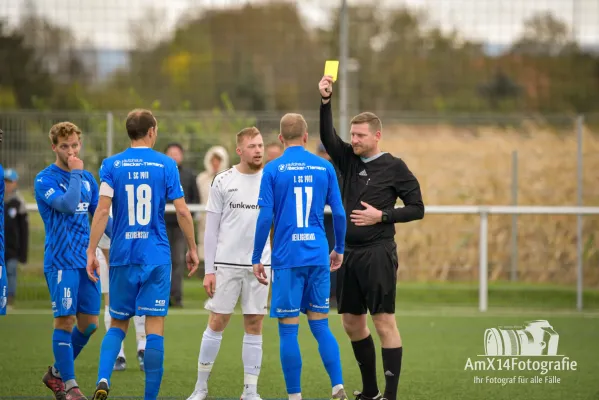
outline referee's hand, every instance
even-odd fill
[[[253,264],[253,270],[254,274],[260,283],[264,285],[268,285],[268,277],[266,274],[264,266],[262,263],[258,263],[260,264]]]
[[[337,270],[341,267],[343,260],[343,254],[339,254],[335,251],[333,250],[330,254],[330,271],[333,272]]]

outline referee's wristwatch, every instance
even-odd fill
[[[389,216],[387,212],[386,211],[382,211],[381,222],[384,223],[388,223],[389,221]]]

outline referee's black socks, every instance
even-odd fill
[[[364,339],[358,341],[352,342],[353,351],[361,372],[362,380],[363,384],[362,391],[363,396],[371,398],[375,397],[379,392],[377,383],[376,366],[376,354],[374,342],[372,336],[370,335]]]
[[[390,400],[396,400],[397,394],[397,390],[400,376],[403,350],[402,346],[397,348],[382,348],[382,354],[385,379],[386,385],[384,394],[384,398]]]

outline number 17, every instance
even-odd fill
[[[306,195],[306,211],[304,217],[303,206],[303,198],[302,187],[294,187],[294,191],[296,200],[296,209],[297,227],[301,228],[308,227],[309,214],[311,209],[312,195],[313,194],[312,187],[304,187]]]

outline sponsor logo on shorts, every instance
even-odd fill
[[[299,312],[300,310],[299,308],[293,309],[287,309],[277,308],[277,313],[290,313]]]
[[[166,300],[156,300],[155,302],[155,306],[158,307],[165,307],[166,305]]]
[[[144,311],[159,312],[164,312],[165,310],[165,308],[149,307],[138,307],[138,310]]]
[[[118,315],[126,316],[130,316],[130,314],[126,312],[122,312],[114,310],[111,306],[110,308],[110,312]]]

